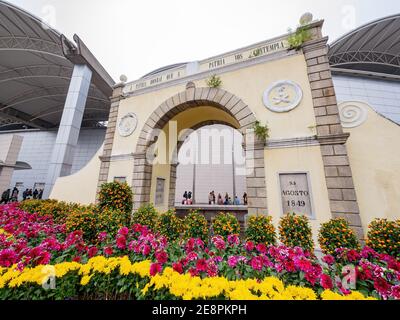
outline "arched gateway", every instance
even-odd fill
[[[134,156],[134,169],[132,185],[134,194],[134,206],[137,208],[146,203],[151,202],[150,195],[151,193],[153,164],[147,159],[149,147],[157,140],[157,132],[165,127],[169,121],[179,114],[191,108],[201,107],[205,106],[219,109],[225,112],[233,119],[235,124],[227,123],[237,129],[244,135],[246,160],[247,178],[246,176],[247,188],[251,188],[252,192],[248,192],[248,210],[250,214],[262,214],[267,212],[266,188],[265,178],[264,159],[264,153],[265,141],[260,141],[253,133],[252,127],[256,121],[256,117],[246,103],[241,99],[233,94],[221,89],[204,87],[202,88],[195,88],[193,83],[188,83],[186,90],[171,97],[164,102],[153,112],[144,125],[138,138]],[[170,163],[170,178],[168,207],[174,207],[176,179],[176,163]],[[211,123],[200,121],[190,128],[191,130]],[[212,121],[212,123],[222,123],[219,121]]]

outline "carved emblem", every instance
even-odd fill
[[[299,105],[302,99],[303,94],[302,90],[298,84],[292,81],[286,80],[274,83],[265,91],[263,99],[264,101],[264,105],[270,110],[274,112],[279,112],[279,113],[291,111]]]
[[[129,113],[120,119],[118,127],[119,133],[122,137],[127,137],[131,135],[136,130],[138,122],[136,114],[132,113]]]

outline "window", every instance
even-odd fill
[[[126,177],[114,177],[114,182],[125,183],[126,181]]]
[[[161,178],[157,178],[156,187],[155,201],[155,205],[163,205],[164,203],[165,184],[165,179]]]

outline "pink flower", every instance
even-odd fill
[[[197,253],[193,252],[190,252],[187,256],[187,257],[189,261],[193,261],[198,259],[198,257]]]
[[[238,258],[234,256],[230,256],[228,259],[228,264],[230,268],[235,268],[237,266],[238,262]]]
[[[126,249],[126,237],[123,235],[119,235],[117,238],[116,242],[117,246],[118,249],[122,250]]]
[[[230,235],[227,237],[228,243],[232,246],[236,246],[240,244],[240,240],[238,236],[236,235]]]
[[[218,267],[213,259],[209,259],[207,262],[207,275],[210,277],[216,277],[218,274]]]
[[[322,259],[323,261],[329,265],[333,265],[335,262],[335,258],[331,255],[325,255]]]
[[[120,235],[127,236],[129,233],[129,229],[126,227],[124,227],[122,228],[118,231],[119,236]]]
[[[219,250],[225,250],[226,247],[225,242],[221,236],[216,236],[212,238],[212,241],[215,247]]]
[[[248,241],[247,243],[246,241],[245,248],[247,251],[253,251],[255,247],[254,243],[252,241]]]
[[[300,270],[304,272],[309,272],[312,266],[312,264],[307,258],[301,257],[299,258],[295,258],[294,261],[295,266]]]
[[[391,296],[394,297],[394,298],[399,300],[400,298],[400,285],[395,285],[397,286],[393,286],[391,290]]]
[[[325,290],[334,288],[333,287],[333,283],[332,279],[329,275],[323,274],[321,276],[321,285]]]
[[[263,261],[262,257],[253,257],[250,262],[250,264],[253,269],[257,271],[261,271],[263,268]]]
[[[153,276],[154,276],[162,271],[162,267],[161,264],[157,263],[152,263],[150,267],[150,275]]]
[[[106,240],[107,238],[107,234],[108,236],[107,232],[100,232],[98,236],[98,239],[100,243]]]
[[[162,264],[161,265],[166,263],[168,259],[168,254],[164,251],[160,251],[155,254],[155,258],[157,259],[158,263]]]
[[[8,249],[4,249],[0,251],[0,266],[5,267],[10,267],[17,262],[17,254],[13,251],[15,250]]]

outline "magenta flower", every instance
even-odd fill
[[[228,259],[228,264],[230,268],[235,268],[237,265],[239,261],[237,257],[235,256],[230,256]]]
[[[162,268],[161,264],[157,263],[152,263],[150,267],[150,274],[151,276],[155,276],[156,274],[161,273],[162,269]]]

